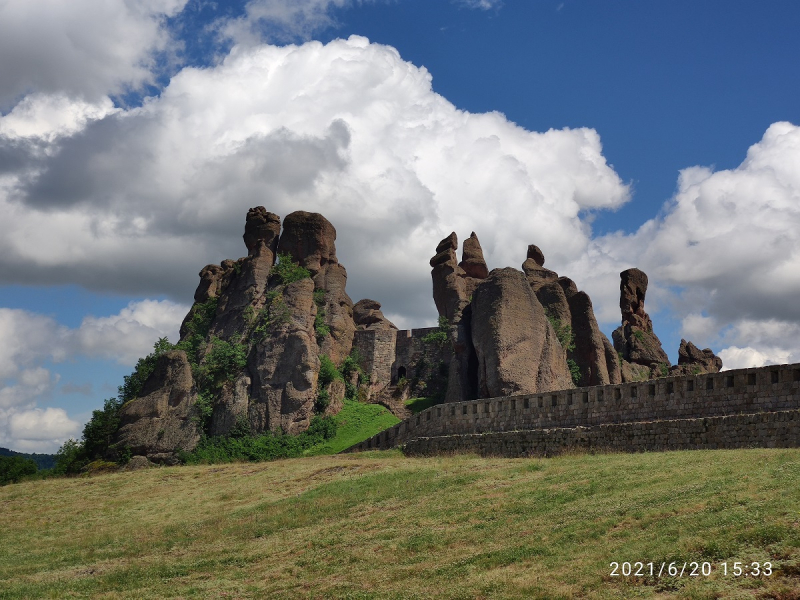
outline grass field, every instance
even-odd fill
[[[215,598],[281,597],[300,598],[800,598],[800,450],[754,450],[677,452],[628,455],[577,455],[548,459],[485,459],[463,456],[410,459],[396,452],[314,457],[262,463],[162,468],[73,479],[33,481],[0,488],[0,598],[100,597],[105,598],[192,597]],[[610,562],[710,561],[715,569],[710,577],[611,577]],[[734,562],[772,562],[772,577],[734,577],[730,572]],[[721,575],[721,562],[728,561],[729,576]]]
[[[323,443],[308,450],[307,455],[335,454],[351,446],[367,439],[401,421],[384,407],[376,404],[366,404],[349,400],[344,400],[343,408],[334,418],[337,423],[337,429],[335,437]]]

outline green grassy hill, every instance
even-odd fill
[[[0,598],[290,597],[295,598],[800,598],[800,450],[756,450],[679,452],[630,455],[578,455],[547,459],[484,459],[468,456],[409,459],[396,452],[312,457],[271,462],[165,468],[80,478],[36,481],[0,487]],[[711,577],[612,577],[610,562],[711,562]],[[733,577],[733,562],[772,562],[771,577]],[[730,574],[723,576],[721,564],[727,561]]]

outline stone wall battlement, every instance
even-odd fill
[[[594,427],[616,424],[682,420],[796,410],[800,409],[800,363],[727,371],[709,374],[669,377],[639,382],[571,389],[533,394],[473,400],[436,405],[352,447],[348,451],[391,448],[415,439],[558,428]]]

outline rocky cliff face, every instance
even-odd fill
[[[463,244],[461,263],[456,259],[457,239],[455,232],[440,242],[431,261],[434,298],[440,315],[450,324],[450,334],[454,357],[450,362],[446,400],[450,402],[482,397],[543,391],[573,387],[565,352],[540,302],[524,274],[513,269],[488,270],[478,238],[474,232]],[[567,302],[560,287],[556,286],[562,297],[567,307]]]
[[[292,434],[306,430],[314,413],[321,354],[326,354],[338,365],[350,352],[354,330],[353,305],[345,290],[347,274],[335,256],[336,229],[319,213],[294,212],[285,218],[281,235],[281,218],[259,206],[248,211],[243,238],[249,256],[202,269],[193,307],[182,324],[178,350],[165,354],[148,380],[141,396],[123,407],[123,423],[118,436],[120,443],[155,460],[170,461],[177,450],[192,450],[204,429],[209,435],[223,435],[239,424],[245,423],[253,433],[279,429]],[[332,399],[328,414],[341,407],[341,390],[328,390]]]
[[[578,290],[576,284],[568,277],[559,277],[557,273],[544,267],[545,258],[541,250],[535,245],[529,245],[526,259],[522,266],[529,284],[544,308],[548,317],[555,327],[562,340],[566,340],[567,358],[571,365],[575,384],[579,386],[604,385],[622,382],[622,375],[618,357],[607,337],[600,331],[589,296],[584,292]]]
[[[560,344],[542,306],[529,286],[523,273],[512,268],[494,269],[476,288],[471,305],[471,325],[472,343],[477,357],[479,397],[492,397],[570,388],[573,384],[567,364],[565,351]]]
[[[193,382],[191,367],[185,352],[175,349],[160,356],[151,377],[146,381],[139,398],[124,405],[120,413],[121,421],[117,439],[122,447],[128,446],[135,455],[148,455],[154,462],[176,463],[175,449],[193,449],[201,437],[193,419],[196,414],[196,388]]]

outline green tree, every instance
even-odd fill
[[[103,457],[112,444],[120,423],[120,410],[124,402],[122,398],[109,398],[104,401],[103,409],[93,411],[91,418],[83,430],[83,448],[86,455],[91,460]]]
[[[123,385],[118,388],[118,396],[123,404],[139,396],[146,381],[152,373],[155,367],[158,357],[173,348],[168,339],[165,337],[158,339],[154,346],[154,351],[138,361],[131,375],[124,376],[123,381]]]
[[[19,482],[24,476],[36,474],[38,470],[36,462],[31,459],[18,456],[0,456],[0,485]]]

